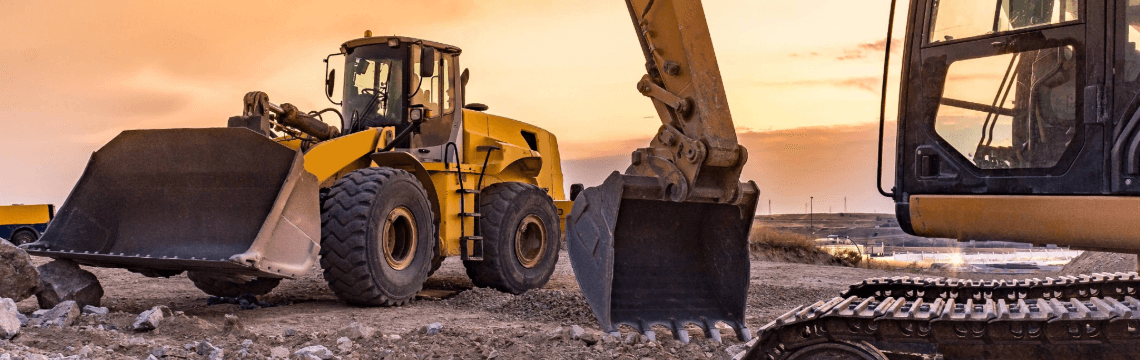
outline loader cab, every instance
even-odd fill
[[[456,47],[424,40],[399,36],[370,36],[346,42],[341,49],[345,58],[342,108],[345,119],[346,134],[366,129],[392,127],[397,135],[409,127],[414,127],[410,135],[395,144],[395,148],[408,150],[423,162],[443,162],[445,144],[461,141],[458,130],[462,122],[462,111],[457,110],[462,104],[462,87],[456,71],[461,50]]]

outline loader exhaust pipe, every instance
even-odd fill
[[[625,324],[650,337],[655,337],[654,324],[670,329],[677,339],[687,343],[689,336],[684,326],[691,323],[705,330],[706,337],[719,341],[720,335],[715,323],[722,322],[735,329],[741,339],[752,337],[744,322],[749,276],[748,234],[752,224],[758,193],[754,183],[745,183],[741,204],[730,204],[688,201],[676,202],[662,199],[658,195],[665,192],[657,178],[613,173],[602,185],[585,189],[579,195],[567,220],[567,247],[574,272],[583,293],[604,330],[612,333],[618,331],[617,326]]]

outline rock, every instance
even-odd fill
[[[155,355],[151,354],[145,359],[148,360],[158,360],[158,359]]]
[[[49,309],[38,309],[33,312],[31,316],[33,318],[39,318],[41,317],[49,311]]]
[[[93,353],[94,350],[89,346],[91,345],[84,345],[79,351],[77,355],[81,358],[86,358],[90,357]]]
[[[40,276],[30,257],[25,251],[6,241],[0,240],[0,298],[10,298],[16,303],[32,296],[40,285]],[[40,306],[48,308],[52,306]]]
[[[333,353],[329,350],[323,346],[319,345],[314,345],[297,350],[294,354],[299,357],[307,359],[310,358],[315,358],[323,360],[329,359],[333,357]]]
[[[371,327],[365,326],[354,322],[348,326],[340,329],[337,333],[338,337],[346,337],[354,341],[367,338],[371,338],[375,333],[375,329]]]
[[[85,305],[87,306],[83,306],[82,311],[83,314],[88,314],[95,315],[104,316],[109,314],[109,309],[105,307],[100,307],[89,305]]]
[[[591,346],[597,344],[601,339],[603,335],[599,332],[591,330],[587,331],[582,335],[578,338],[582,341],[587,345]]]
[[[603,344],[610,345],[615,345],[621,342],[620,332],[616,335],[601,333],[599,333],[600,339]]]
[[[29,354],[23,358],[26,360],[48,360],[50,359],[46,356],[38,354]]]
[[[165,356],[166,352],[166,347],[164,346],[160,346],[158,347],[152,348],[149,355],[153,356],[161,358],[161,357]]]
[[[166,306],[158,305],[142,313],[137,317],[132,326],[135,331],[145,331],[152,330],[158,327],[160,322],[167,316],[172,315],[170,310]]]
[[[644,339],[642,335],[636,332],[630,332],[625,336],[624,343],[632,345],[635,344],[640,344],[644,342]]]
[[[572,325],[569,332],[571,340],[579,340],[585,333],[584,329],[577,325]]]
[[[296,330],[291,328],[286,328],[284,331],[284,335],[289,337],[297,335],[296,334]]]
[[[57,304],[41,317],[42,322],[41,326],[49,326],[66,327],[71,325],[80,314],[80,310],[78,304],[74,301],[68,300]]]
[[[730,346],[724,350],[727,355],[730,358],[734,357],[744,351],[747,350],[747,346],[743,344],[736,345]]]
[[[253,345],[253,341],[250,339],[244,339],[241,344],[242,347],[244,348],[248,348],[252,346]]]
[[[10,339],[18,334],[22,323],[19,318],[20,314],[14,301],[8,298],[2,298],[0,301],[0,339]]]
[[[29,322],[29,318],[22,314],[17,312],[16,315],[18,319],[20,322],[21,326],[27,326]]]
[[[401,340],[402,337],[400,335],[394,334],[389,336],[389,339],[395,341]]]
[[[278,346],[279,347],[274,347],[270,349],[270,358],[276,358],[285,359],[289,357],[289,350],[286,348]]]
[[[442,329],[442,324],[438,322],[435,322],[430,324],[425,327],[425,333],[428,335],[434,335],[439,333]]]
[[[337,339],[337,348],[344,352],[348,352],[352,350],[353,346],[353,342],[347,337],[341,337]]]
[[[212,360],[219,360],[223,359],[224,355],[224,350],[219,347],[213,345],[207,340],[203,340],[197,344],[196,349],[197,354],[201,356],[205,356]]]
[[[223,333],[229,334],[236,332],[244,332],[244,326],[236,315],[226,314],[224,317],[224,322]]]
[[[557,327],[547,332],[548,340],[553,341],[561,340],[568,335],[567,329],[561,326]]]
[[[81,307],[89,305],[98,307],[104,292],[95,275],[79,267],[74,261],[58,259],[38,267],[40,282],[39,289],[36,295],[40,308],[50,308],[61,302],[71,300],[77,302]]]

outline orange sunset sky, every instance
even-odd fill
[[[225,126],[227,117],[240,114],[243,94],[257,89],[268,93],[272,102],[290,102],[305,110],[331,107],[323,95],[323,58],[368,29],[377,34],[397,34],[434,40],[463,48],[460,64],[472,72],[466,101],[489,104],[489,112],[538,125],[558,135],[567,181],[596,185],[612,170],[624,170],[631,150],[645,146],[661,124],[650,102],[633,87],[644,71],[642,54],[624,3],[618,0],[535,1],[531,0],[314,1],[155,1],[121,2],[0,0],[0,151],[0,203],[62,203],[82,171],[91,153],[124,129]],[[814,196],[816,212],[842,211],[845,196],[849,212],[892,212],[892,203],[874,190],[879,92],[889,1],[704,0],[704,5],[739,138],[751,155],[743,178],[756,180],[761,190],[760,214],[767,214],[769,199],[774,213],[803,212],[809,196]],[[905,4],[900,4],[895,39],[902,38]],[[897,91],[888,97],[888,120],[894,120]],[[888,126],[888,150],[893,144],[893,123]],[[897,89],[897,62],[890,80]]]

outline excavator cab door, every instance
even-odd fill
[[[986,240],[1028,240],[1032,238],[987,239],[993,232],[982,227],[1008,228],[1026,219],[1026,209],[1048,217],[1066,217],[1061,195],[1107,195],[1110,185],[1106,170],[1106,135],[1111,129],[1108,119],[1112,92],[1109,67],[1105,2],[1072,0],[917,0],[911,2],[899,111],[900,119],[895,198],[901,226],[909,232],[925,236]],[[946,214],[916,220],[918,198],[932,199],[924,209],[946,209]],[[1027,209],[1025,203],[1032,197],[1044,201]],[[953,199],[954,205],[937,199]]]

